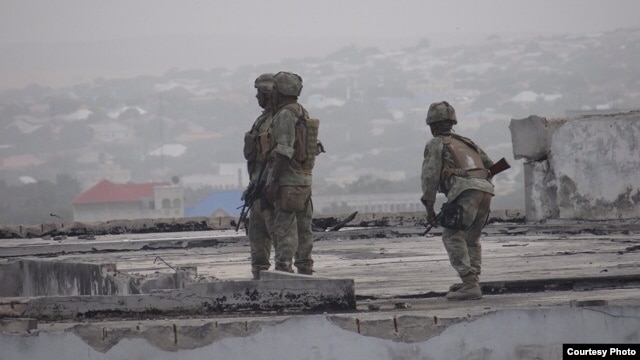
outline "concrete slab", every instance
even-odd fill
[[[95,296],[56,296],[17,298],[0,298],[0,316],[26,316],[46,320],[54,320],[119,316],[125,318],[129,317],[138,318],[142,316],[156,315],[197,314],[202,315],[216,313],[244,311],[269,311],[286,309],[291,310],[329,310],[336,311],[355,310],[356,306],[354,282],[350,279],[312,279],[295,275],[290,278],[276,276],[272,279],[237,281],[225,281],[189,284],[184,289],[168,290],[154,290],[151,294]]]
[[[549,153],[550,143],[549,122],[546,118],[533,115],[522,119],[512,119],[509,125],[512,141],[514,158],[519,159],[523,158],[530,161],[536,161],[546,159]]]
[[[37,320],[28,318],[13,318],[9,319],[0,319],[0,333],[26,334],[30,333],[37,329]]]

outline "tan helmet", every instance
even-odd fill
[[[275,86],[276,90],[283,95],[290,96],[299,96],[303,87],[302,82],[302,78],[298,75],[294,73],[282,71],[275,74],[274,78]]]
[[[426,120],[427,126],[437,122],[446,121],[451,121],[455,124],[457,124],[457,120],[455,110],[449,103],[445,101],[440,102],[432,103],[429,108],[428,113]]]
[[[273,90],[275,82],[274,81],[274,74],[272,73],[265,73],[260,75],[256,78],[254,83],[254,87],[260,91],[269,93]]]

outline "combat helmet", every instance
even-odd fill
[[[288,96],[299,96],[303,87],[302,82],[302,78],[298,75],[294,73],[282,71],[275,74],[274,79],[276,89],[280,94]]]
[[[272,73],[265,73],[260,75],[255,79],[254,86],[259,91],[269,93],[273,90],[275,82],[274,81],[274,74]]]
[[[437,122],[446,121],[451,121],[455,124],[457,124],[457,120],[455,110],[449,103],[445,101],[440,102],[432,103],[429,108],[426,120],[427,126]]]

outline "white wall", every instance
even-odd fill
[[[560,119],[551,121],[533,116],[525,119],[512,120],[510,127],[512,134],[514,156],[529,160],[525,165],[525,200],[527,221],[538,222],[546,219],[589,220],[633,219],[640,217],[640,111],[621,114],[585,116],[571,119]]]
[[[277,320],[256,327],[252,319],[240,319],[234,324],[220,325],[212,320],[195,325],[189,332],[189,338],[182,331],[176,338],[169,321],[161,327],[153,328],[144,326],[118,331],[98,322],[90,328],[84,325],[83,337],[96,347],[91,347],[73,332],[42,331],[33,336],[0,334],[0,359],[64,360],[69,359],[119,359],[126,360],[149,359],[159,360],[178,359],[200,360],[209,359],[348,359],[352,360],[427,359],[482,359],[501,360],[524,359],[561,359],[563,343],[640,343],[639,323],[640,307],[609,307],[583,308],[563,307],[525,310],[504,310],[438,329],[431,329],[434,317],[422,316],[403,316],[398,318],[398,333],[394,329],[393,321],[366,321],[363,314],[360,321],[361,335],[356,331],[353,317],[320,315],[294,316],[281,322]]]
[[[640,217],[640,112],[633,115],[600,116],[584,119],[577,119],[569,121],[555,131],[552,136],[550,161],[557,183],[557,197],[560,219],[584,219],[588,220],[627,219]]]

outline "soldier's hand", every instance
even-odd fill
[[[436,220],[436,216],[437,216],[434,210],[432,209],[427,209],[427,223],[433,225],[435,224]]]

